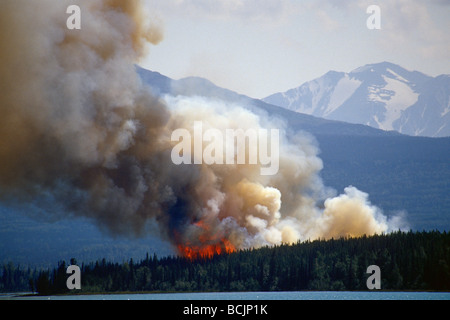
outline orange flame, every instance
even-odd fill
[[[219,236],[215,234],[213,235],[210,230],[210,226],[204,221],[201,220],[194,223],[192,223],[202,231],[195,241],[196,244],[189,242],[177,246],[180,254],[190,260],[205,259],[210,259],[217,255],[226,254],[232,253],[236,251],[235,247],[227,238]]]
[[[230,241],[224,238],[225,239],[221,239],[219,243],[206,245],[178,245],[178,249],[181,255],[182,255],[190,260],[205,259],[211,259],[216,255],[220,255],[226,253],[232,253],[236,251],[235,247],[230,243]]]

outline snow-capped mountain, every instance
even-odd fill
[[[262,100],[291,110],[331,120],[336,120],[367,125],[384,130],[394,130],[404,134],[416,136],[442,137],[450,136],[450,75],[443,75],[436,77],[431,77],[416,71],[409,71],[395,64],[385,62],[363,66],[348,73],[331,71],[319,78],[305,83],[299,87],[283,93],[277,93]]]
[[[174,80],[159,73],[142,68],[137,65],[137,71],[143,81],[150,89],[153,94],[157,96],[171,95],[174,96],[198,96],[210,98],[230,103],[236,103],[258,114],[261,112],[269,116],[281,119],[286,122],[288,128],[293,132],[304,131],[317,136],[334,136],[338,135],[355,136],[377,137],[381,136],[390,137],[401,135],[393,131],[388,132],[365,125],[348,123],[348,122],[330,120],[292,111],[282,107],[270,104],[258,99],[254,99],[249,97],[218,86],[206,79],[197,77],[190,77],[178,80]]]

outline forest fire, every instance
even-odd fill
[[[214,244],[200,245],[178,245],[179,254],[192,261],[199,259],[210,259],[216,255],[220,255],[222,254],[235,252],[236,248],[226,239],[221,239],[219,243]]]
[[[173,244],[179,255],[192,260],[248,249],[307,240],[336,238],[351,235],[372,235],[398,229],[400,218],[387,219],[380,209],[370,203],[368,194],[349,185],[342,194],[325,199],[331,192],[322,182],[320,172],[324,166],[319,154],[320,149],[314,138],[290,128],[284,115],[268,113],[257,104],[203,96],[180,95],[175,92],[154,97],[151,80],[138,72],[137,63],[145,58],[148,44],[158,44],[162,39],[162,29],[153,23],[144,1],[133,0],[76,0],[83,9],[82,31],[69,30],[62,16],[73,0],[36,0],[0,1],[0,78],[2,87],[0,97],[0,137],[9,137],[0,141],[0,203],[18,212],[30,211],[34,217],[54,219],[72,217],[86,218],[111,236],[143,236],[153,231]],[[172,157],[174,142],[171,138],[175,132],[184,133],[180,150],[189,159],[176,165]],[[253,135],[268,130],[280,133],[278,150],[271,149],[277,144],[263,134]],[[256,146],[259,152],[245,146],[242,153],[237,147],[241,138]],[[276,153],[274,175],[261,174],[272,164],[272,151]],[[227,145],[225,137],[227,132],[233,137]],[[193,92],[204,88],[199,83]],[[204,125],[205,132],[200,132],[200,124]],[[249,160],[238,160],[242,154]]]
[[[213,256],[218,255],[235,252],[236,250],[235,246],[222,234],[217,234],[211,231],[210,225],[204,221],[200,220],[192,224],[200,234],[195,237],[195,243],[189,240],[177,245],[178,250],[180,255],[192,261],[199,259],[211,259]]]

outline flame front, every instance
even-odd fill
[[[232,253],[236,251],[236,248],[232,245],[230,241],[224,238],[220,240],[220,242],[215,244],[195,245],[189,245],[191,244],[183,245],[178,245],[178,249],[180,254],[190,260],[205,259],[210,259],[216,255],[219,255],[227,253]]]
[[[183,242],[182,241],[178,242],[177,248],[180,255],[192,261],[199,259],[210,259],[216,255],[227,254],[235,252],[236,248],[223,234],[212,232],[209,224],[202,220],[193,223],[193,227],[198,231],[197,235],[194,239]]]

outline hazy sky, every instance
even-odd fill
[[[199,76],[204,77],[223,87],[257,98],[265,97],[273,93],[290,89],[318,77],[331,70],[348,72],[362,65],[384,61],[396,63],[410,70],[417,70],[433,76],[450,72],[450,0],[315,0],[145,0],[151,12],[151,19],[158,19],[164,27],[164,41],[158,45],[151,47],[148,57],[141,62],[142,66],[176,79],[188,76]],[[366,11],[370,5],[378,5],[381,9],[381,30],[369,30],[365,23],[370,16]]]

